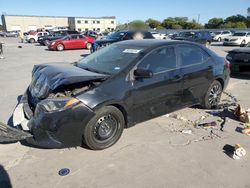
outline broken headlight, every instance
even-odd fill
[[[71,107],[81,102],[78,99],[74,98],[58,98],[54,99],[48,99],[44,100],[36,105],[35,115],[39,114],[41,112],[46,112],[59,111],[65,109],[69,107]]]

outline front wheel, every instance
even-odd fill
[[[96,114],[89,122],[86,126],[84,130],[83,137],[83,141],[90,149],[97,150],[101,150],[109,147],[116,143],[119,139],[123,131],[125,123],[124,117],[121,111],[115,107],[113,106],[105,106],[96,112]]]
[[[64,46],[62,44],[58,44],[57,46],[57,50],[60,51],[64,50]]]
[[[241,46],[245,46],[246,42],[247,41],[243,40],[240,45]]]
[[[207,109],[210,109],[218,107],[220,100],[223,89],[222,90],[222,85],[219,81],[215,80],[211,85],[208,90],[204,98],[202,106]]]

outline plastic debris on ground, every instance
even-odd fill
[[[242,158],[242,157],[246,155],[246,150],[239,144],[235,144],[235,146],[232,146],[227,144],[227,145],[224,146],[223,149],[226,154],[233,159],[238,160]]]
[[[186,134],[192,134],[192,130],[188,129],[190,130],[182,130],[181,133]]]
[[[58,174],[61,176],[65,176],[69,174],[70,173],[70,169],[66,168],[61,168],[63,169],[59,170]]]
[[[241,121],[245,123],[250,123],[250,112],[248,112],[240,105],[238,105],[235,109],[234,113],[237,118]]]
[[[209,122],[196,125],[196,128],[203,128],[208,129],[209,128],[213,128],[217,126],[217,123],[214,121],[210,122]]]

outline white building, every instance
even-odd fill
[[[69,17],[69,25],[70,29],[72,29],[76,30],[80,32],[82,31],[86,31],[91,30],[99,32],[106,31],[104,30],[112,31],[116,29],[116,17],[114,16],[110,17]]]

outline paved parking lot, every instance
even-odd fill
[[[34,187],[116,187],[141,187],[145,188],[150,187],[226,187],[230,188],[241,187],[250,187],[249,175],[250,163],[250,155],[248,154],[240,160],[236,161],[232,159],[223,152],[223,146],[227,144],[232,145],[239,143],[248,151],[250,151],[250,137],[234,131],[241,124],[229,115],[223,132],[215,129],[212,133],[208,130],[194,128],[193,123],[202,116],[208,116],[207,121],[221,119],[208,114],[205,110],[193,107],[184,109],[140,124],[124,131],[120,141],[111,148],[101,151],[92,151],[81,147],[65,149],[39,149],[25,146],[18,143],[0,145],[0,182],[4,177],[1,171],[1,165],[6,170],[13,187],[23,188]],[[23,94],[31,79],[31,71],[34,64],[53,62],[73,62],[81,58],[89,50],[71,50],[60,52],[49,51],[44,47],[34,44],[19,44],[16,39],[1,39],[4,43],[4,59],[0,59],[0,121],[7,123],[17,103],[18,97]],[[250,107],[249,93],[250,85],[249,77],[236,76],[230,80],[227,92],[232,93],[246,109]],[[225,57],[226,52],[233,47],[222,47],[220,43],[214,43],[210,48],[218,54]],[[70,173],[66,177],[59,176],[58,171],[62,168],[70,168]],[[192,130],[192,134],[183,134],[181,130]],[[224,101],[231,99],[227,96],[223,95]]]

